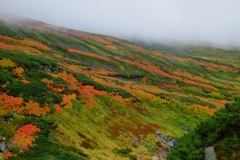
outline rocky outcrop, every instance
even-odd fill
[[[167,136],[160,133],[162,132],[158,131],[156,132],[155,133],[158,139],[162,140],[164,144],[166,144],[167,145],[169,150],[170,150],[177,144],[177,140],[170,136]]]
[[[171,150],[177,143],[176,139],[172,139],[172,140],[167,142],[168,148]]]

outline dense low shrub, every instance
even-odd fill
[[[235,98],[236,101],[225,105],[225,108],[222,108],[211,117],[205,121],[199,124],[195,131],[191,132],[179,139],[177,144],[174,148],[170,153],[167,160],[200,160],[204,159],[204,149],[210,146],[215,146],[215,150],[217,154],[218,159],[237,159],[233,156],[238,156],[238,152],[240,147],[240,129],[239,131],[240,125],[240,103],[239,98]]]

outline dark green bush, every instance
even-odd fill
[[[130,148],[122,148],[124,149],[119,149],[117,152],[117,153],[125,155],[128,155],[131,151],[132,153],[132,149]]]
[[[3,50],[0,49],[1,53],[0,55],[0,59],[4,58],[8,58],[15,62],[19,65],[24,65],[27,69],[32,70],[42,69],[44,66],[48,66],[53,67],[57,66],[57,65],[56,61],[47,59],[46,58],[30,55],[22,52],[16,53],[18,54],[11,53],[7,51]]]
[[[7,149],[14,154],[18,154],[19,153],[21,148],[18,146],[14,146],[10,148]]]
[[[204,149],[210,146],[215,146],[217,155],[221,158],[218,159],[233,159],[233,153],[238,151],[240,147],[240,138],[237,136],[240,132],[239,127],[240,129],[240,102],[236,98],[234,103],[226,104],[225,108],[222,108],[211,117],[205,121],[199,124],[195,130],[186,135],[179,139],[177,144],[174,148],[170,153],[167,159],[172,160],[178,159],[185,160],[193,159],[191,160],[200,160],[204,159]]]

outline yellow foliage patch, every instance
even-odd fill
[[[6,68],[7,67],[15,67],[16,65],[17,64],[10,59],[8,58],[2,58],[4,59],[0,60],[0,67]]]

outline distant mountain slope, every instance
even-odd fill
[[[111,159],[149,159],[154,156],[158,157],[159,152],[164,155],[168,152],[168,142],[183,135],[188,129],[192,130],[202,121],[229,102],[233,101],[235,97],[240,95],[240,82],[239,65],[231,64],[232,57],[237,55],[230,55],[224,59],[231,60],[227,63],[218,63],[214,61],[204,59],[205,55],[200,53],[196,56],[180,56],[146,48],[116,38],[88,33],[54,26],[32,20],[15,18],[15,20],[0,20],[0,117],[0,137],[2,156],[6,159]],[[154,133],[161,133],[162,138]]]
[[[238,48],[227,49],[215,48],[209,44],[204,46],[203,44],[198,46],[197,45],[177,44],[163,44],[155,43],[153,42],[149,44],[145,44],[145,43],[138,40],[135,40],[134,42],[152,49],[156,49],[161,51],[167,53],[173,54],[182,57],[189,57],[201,60],[201,59],[206,61],[215,63],[233,66],[240,67],[240,49]]]

